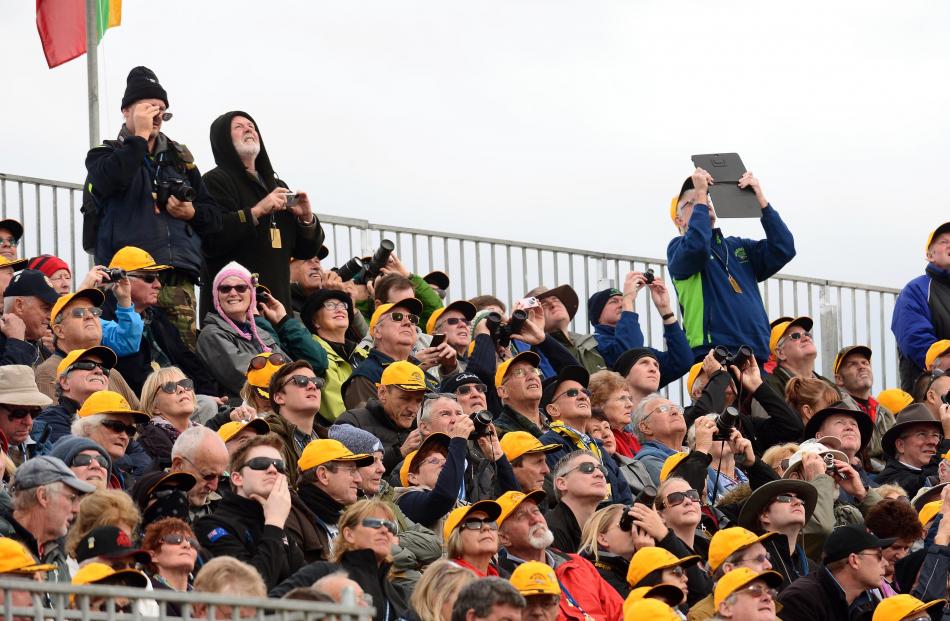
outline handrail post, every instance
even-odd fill
[[[821,286],[820,303],[820,323],[822,366],[822,374],[829,378],[833,377],[834,360],[840,348],[840,336],[838,332],[838,314],[839,310],[836,305],[832,303],[829,288],[827,284]]]

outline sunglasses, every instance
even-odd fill
[[[450,326],[455,326],[461,324],[467,326],[471,324],[466,318],[451,317],[453,318],[447,318],[440,322],[440,324],[444,323]]]
[[[108,469],[109,465],[108,460],[103,456],[98,454],[94,455],[84,454],[80,454],[75,456],[70,465],[72,467],[86,467],[91,465],[93,461],[97,462],[103,469]]]
[[[581,394],[583,394],[589,398],[591,395],[591,391],[585,388],[579,389],[573,388],[565,391],[556,396],[552,400],[552,402],[557,400],[564,396],[571,398],[577,398]]]
[[[221,294],[228,294],[233,290],[240,294],[246,293],[249,289],[248,285],[244,284],[231,285],[223,284],[218,286],[218,292]]]
[[[255,370],[261,370],[269,363],[275,366],[280,366],[289,362],[288,358],[282,354],[274,353],[269,356],[258,355],[252,358],[249,364],[249,368]]]
[[[88,315],[93,317],[98,318],[102,315],[102,309],[98,307],[78,307],[70,309],[70,315],[74,318],[83,318]]]
[[[783,494],[777,495],[773,501],[782,503],[789,504],[796,502],[800,504],[804,504],[803,500],[797,496],[793,494]]]
[[[484,384],[478,383],[476,384],[469,384],[461,386],[456,390],[456,394],[462,396],[468,395],[473,391],[480,394],[485,394],[488,387]]]
[[[128,276],[135,279],[140,280],[147,284],[152,284],[156,281],[159,280],[159,276],[152,274],[128,274]]]
[[[498,530],[498,525],[496,521],[487,519],[477,518],[469,518],[460,523],[460,528],[470,530],[479,531],[486,527],[490,530]]]
[[[799,332],[788,334],[787,338],[791,340],[799,340],[805,337],[812,339],[813,337],[812,332],[808,331],[809,332]]]
[[[681,566],[676,566],[668,569],[672,575],[678,578],[685,576],[685,569]]]
[[[198,541],[193,537],[187,537],[182,534],[177,533],[166,535],[162,538],[162,543],[172,545],[180,545],[186,541],[192,548],[198,549],[199,545]]]
[[[742,593],[747,593],[751,595],[755,598],[760,598],[767,594],[771,599],[775,599],[778,593],[776,589],[765,586],[766,585],[753,584],[738,590]],[[929,619],[928,615],[927,619]]]
[[[286,474],[287,470],[286,465],[283,459],[259,456],[250,459],[241,466],[241,468],[247,467],[256,471],[267,471],[272,465],[276,471],[282,474]]]
[[[413,325],[419,325],[419,316],[409,313],[393,312],[388,315],[395,322],[400,323],[405,320],[407,320]]]
[[[289,378],[289,380],[282,385],[285,386],[292,383],[299,387],[305,388],[307,385],[312,383],[317,390],[322,389],[325,383],[323,379],[315,376],[294,375]]]
[[[566,472],[561,476],[563,477],[575,470],[588,475],[593,473],[598,470],[606,476],[606,470],[602,465],[594,462],[584,462]]]
[[[373,529],[385,528],[393,535],[397,534],[398,528],[396,523],[391,520],[376,518],[364,518],[361,522],[362,526]]]
[[[127,425],[120,421],[109,419],[101,420],[101,425],[107,429],[116,433],[126,433],[130,438],[134,436],[137,430],[135,426],[131,425]]]
[[[34,416],[38,414],[40,410],[38,409],[30,409],[19,408],[15,409],[8,409],[8,415],[11,420],[19,420],[27,417],[28,416]]]
[[[666,508],[676,507],[684,503],[687,499],[695,503],[699,503],[700,499],[700,495],[698,491],[694,489],[690,489],[682,492],[674,492],[669,494],[666,498],[664,503]]]
[[[100,370],[105,374],[109,374],[109,368],[104,363],[87,360],[79,361],[69,366],[66,372],[68,373],[75,370],[88,371],[92,371],[98,368]]]
[[[188,378],[184,378],[176,382],[170,381],[160,386],[160,389],[167,394],[176,394],[178,387],[180,387],[187,391],[194,391],[194,381]]]

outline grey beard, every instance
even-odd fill
[[[537,550],[544,550],[550,547],[554,541],[553,533],[545,527],[543,527],[543,531],[539,528],[529,534],[528,542],[531,547]]]
[[[252,157],[256,158],[260,151],[260,147],[259,143],[250,142],[245,144],[243,141],[237,141],[233,145],[239,157],[244,158]]]

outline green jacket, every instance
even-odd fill
[[[863,501],[857,505],[847,503],[839,501],[837,491],[834,486],[834,481],[826,474],[821,474],[809,482],[818,490],[818,501],[812,517],[806,525],[804,531],[804,545],[807,556],[816,562],[820,562],[823,546],[826,538],[835,527],[847,525],[863,525],[865,515],[869,509],[882,500],[880,494],[872,488],[867,488],[867,493]]]
[[[255,321],[259,329],[263,329],[273,336],[283,351],[287,353],[292,360],[305,360],[310,363],[314,371],[318,376],[322,376],[327,368],[327,355],[319,345],[313,342],[312,335],[300,320],[295,318],[292,312],[275,326],[261,316],[255,317]]]
[[[350,363],[342,357],[323,339],[313,334],[312,339],[324,350],[328,361],[325,378],[326,382],[322,391],[322,397],[320,411],[320,415],[326,423],[331,424],[345,409],[341,389],[342,385],[352,374],[353,369]]]
[[[597,342],[594,336],[570,332],[566,334],[560,331],[556,331],[549,334],[566,348],[577,361],[582,366],[591,374],[609,367],[597,348]]]

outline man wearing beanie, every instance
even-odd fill
[[[598,349],[608,365],[612,366],[625,351],[644,346],[644,339],[635,308],[636,297],[642,289],[648,288],[653,302],[664,324],[664,337],[668,351],[653,350],[660,364],[661,374],[660,388],[677,379],[688,371],[693,358],[691,349],[672,309],[670,298],[666,285],[661,279],[651,276],[650,281],[643,273],[630,271],[625,278],[623,291],[613,288],[598,291],[591,296],[588,302],[588,319],[593,327]]]
[[[112,461],[107,451],[101,446],[89,438],[69,435],[60,438],[53,446],[48,455],[61,459],[73,472],[77,478],[93,485],[98,489],[123,489],[119,479],[112,474]]]
[[[202,240],[221,228],[221,212],[202,183],[201,176],[190,150],[161,133],[162,122],[170,119],[168,95],[151,69],[139,66],[130,71],[121,105],[124,123],[116,139],[89,150],[86,159],[87,176],[84,188],[90,198],[84,201],[85,217],[97,220],[94,248],[95,263],[106,266],[118,250],[125,246],[135,246],[151,254],[156,262],[173,268],[164,275],[159,305],[167,310],[188,346],[194,350],[196,342],[196,284],[203,269]]]

